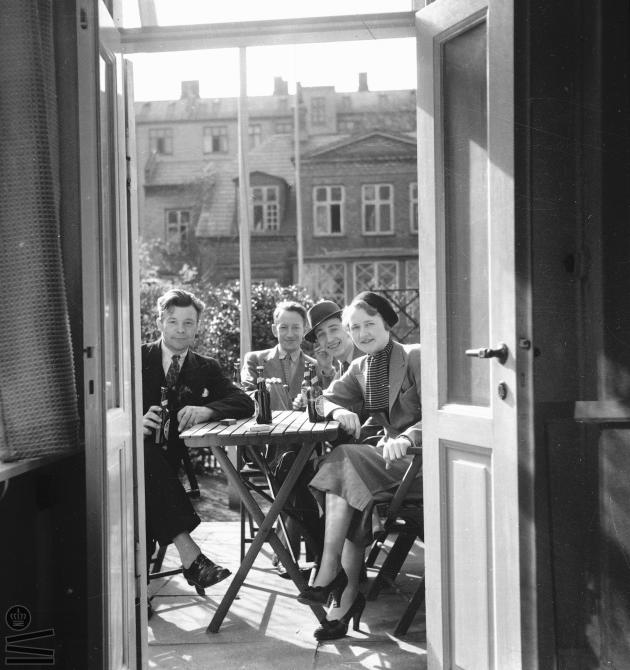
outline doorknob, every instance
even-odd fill
[[[504,364],[507,359],[508,353],[508,346],[504,343],[500,343],[494,348],[467,349],[465,352],[466,356],[482,358],[497,358],[500,363]]]

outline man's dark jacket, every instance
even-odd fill
[[[147,533],[149,540],[156,540],[161,544],[167,544],[179,533],[192,531],[200,521],[193,509],[177,474],[181,450],[187,448],[178,436],[176,415],[178,410],[187,405],[210,407],[218,413],[217,418],[242,418],[253,415],[254,405],[250,397],[231,382],[215,359],[201,355],[189,350],[183,364],[176,384],[168,393],[170,413],[173,418],[173,427],[169,431],[168,450],[164,450],[155,444],[154,434],[145,437],[145,490]],[[142,346],[143,415],[152,406],[160,406],[161,390],[166,381],[162,363],[161,340]]]

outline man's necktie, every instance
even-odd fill
[[[281,359],[281,364],[283,372],[284,380],[283,378],[284,383],[290,386],[293,375],[292,370],[292,361],[291,356],[287,355]]]
[[[177,381],[180,370],[180,366],[179,362],[180,356],[178,355],[172,355],[172,361],[167,372],[165,379],[165,383],[168,388],[174,387]]]

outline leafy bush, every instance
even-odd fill
[[[217,359],[225,371],[231,374],[235,362],[239,359],[240,337],[240,286],[238,280],[215,285],[198,278],[192,268],[184,267],[180,273],[180,280],[176,282],[170,279],[160,278],[151,263],[149,253],[142,253],[141,247],[140,262],[141,290],[140,294],[142,343],[159,338],[159,332],[156,325],[157,309],[157,300],[164,292],[176,286],[192,292],[205,302],[206,306],[200,322],[195,350],[202,354],[211,356]],[[308,309],[314,302],[303,287],[294,286],[267,285],[259,283],[251,285],[252,350],[264,349],[275,345],[276,341],[272,333],[273,312],[277,303],[284,300],[295,300]]]

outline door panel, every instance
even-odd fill
[[[134,373],[132,316],[133,292],[138,289],[128,273],[133,252],[130,248],[129,221],[127,205],[127,178],[123,66],[119,36],[108,8],[102,3],[80,11],[81,25],[78,32],[79,70],[81,185],[85,364],[86,402],[85,406],[89,568],[89,593],[90,667],[116,670],[136,666],[134,500],[134,399],[132,393],[132,378]]]
[[[420,285],[423,364],[423,418],[427,608],[427,647],[430,667],[472,670],[519,668],[521,663],[518,477],[518,425],[515,351],[516,333],[515,313],[512,58],[512,3],[505,0],[437,0],[416,14],[418,37],[418,137]],[[466,355],[467,350],[495,347],[504,341],[508,348],[507,360]]]

